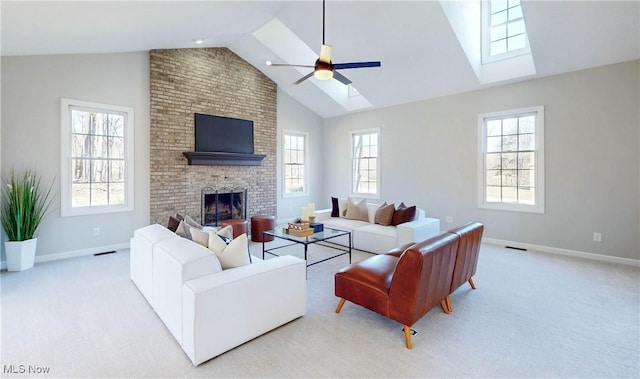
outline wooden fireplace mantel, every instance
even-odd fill
[[[217,152],[207,152],[191,151],[189,152],[183,152],[183,154],[187,159],[189,165],[218,165],[251,166],[257,166],[261,165],[261,161],[267,156],[263,154],[246,154]]]

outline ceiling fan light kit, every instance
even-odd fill
[[[325,44],[325,0],[323,0],[323,19],[322,44],[319,56],[314,66],[291,64],[274,64],[267,60],[267,65],[272,66],[305,67],[312,67],[314,70],[293,83],[295,85],[299,84],[312,76],[319,80],[327,80],[334,78],[347,86],[353,82],[335,70],[338,69],[350,69],[357,68],[380,67],[382,62],[378,61],[342,63],[333,64],[331,60],[331,55],[332,47]]]

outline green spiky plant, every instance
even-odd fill
[[[52,201],[51,193],[53,182],[46,186],[43,186],[40,178],[35,171],[27,169],[21,175],[12,170],[8,177],[3,177],[3,182],[1,194],[1,210],[0,217],[2,226],[6,233],[9,241],[25,241],[33,238],[37,229]]]

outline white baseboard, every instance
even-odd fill
[[[636,266],[640,267],[640,260],[631,259],[605,255],[584,252],[559,248],[523,243],[503,240],[488,238],[483,238],[481,242],[502,246],[508,246],[540,252],[576,257],[581,258],[612,263]]]
[[[117,244],[97,247],[53,254],[39,255],[35,255],[35,264],[46,262],[90,255],[111,251],[115,251],[129,249],[130,247],[129,243],[124,243],[120,244]],[[2,261],[0,264],[0,269],[5,270],[6,268],[6,261]]]

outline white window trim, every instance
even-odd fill
[[[373,128],[369,129],[352,130],[349,135],[350,157],[350,177],[349,181],[350,189],[350,196],[354,197],[372,199],[380,199],[381,197],[380,193],[381,175],[381,137],[380,128]],[[353,146],[353,139],[354,135],[363,134],[370,134],[373,133],[377,133],[378,137],[378,151],[376,173],[377,180],[376,183],[376,194],[353,192],[354,186],[354,174],[353,161],[354,157]]]
[[[309,133],[295,130],[283,130],[282,139],[282,194],[283,198],[289,198],[304,197],[309,196],[309,161],[308,163],[309,153],[308,149],[309,145]],[[284,141],[285,139],[285,135],[289,135],[300,136],[304,137],[304,171],[305,175],[304,180],[304,185],[305,191],[301,192],[289,193],[286,192],[286,165],[284,157],[285,147]]]
[[[478,203],[479,208],[487,209],[511,211],[537,213],[545,213],[545,192],[544,131],[544,106],[531,107],[481,114],[478,117],[478,159],[477,163],[478,167],[478,185],[477,189]],[[485,189],[486,191],[486,162],[485,158],[486,148],[486,136],[485,119],[500,118],[512,115],[524,114],[525,113],[536,113],[535,136],[535,142],[536,146],[535,153],[536,166],[535,169],[535,205],[486,202]]]
[[[487,64],[520,56],[531,53],[526,26],[526,20],[524,20],[525,26],[525,47],[517,50],[508,51],[504,53],[495,55],[490,55],[490,47],[491,43],[490,38],[490,21],[491,17],[490,12],[490,0],[482,0],[481,10],[482,14],[481,19],[481,44],[482,64]]]
[[[123,212],[134,211],[134,109],[130,107],[119,106],[62,98],[61,101],[61,217]],[[126,115],[125,136],[125,196],[125,204],[119,205],[88,206],[82,207],[72,207],[71,196],[71,145],[71,121],[69,117],[71,107],[79,107],[101,111],[107,111],[124,113]]]

